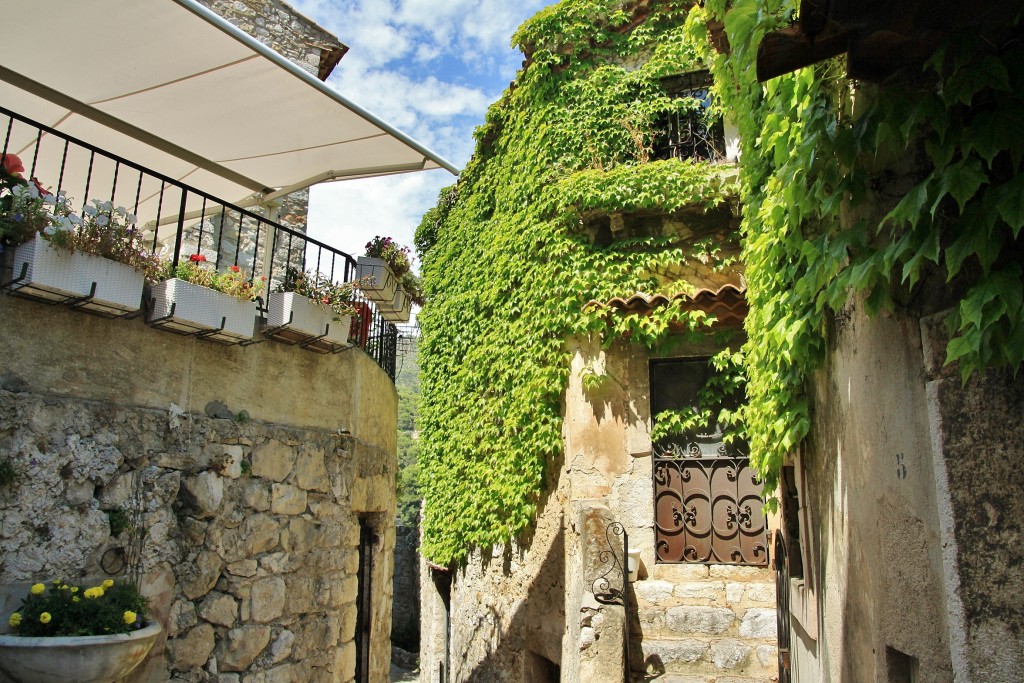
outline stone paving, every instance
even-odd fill
[[[419,672],[406,670],[393,663],[392,662],[390,672],[390,683],[415,683],[419,681]]]

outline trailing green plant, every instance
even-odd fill
[[[724,443],[746,440],[746,432],[741,409],[743,404],[746,379],[742,353],[726,348],[708,360],[709,375],[707,380],[697,393],[696,404],[682,408],[661,411],[654,416],[651,438],[652,442],[660,442],[678,436],[689,436],[700,433],[722,432]]]
[[[721,106],[732,114],[739,128],[742,150],[743,259],[749,284],[746,357],[749,402],[743,410],[754,460],[771,492],[785,457],[811,429],[806,380],[820,366],[828,344],[827,319],[851,300],[861,301],[869,313],[914,301],[923,280],[930,280],[929,291],[943,289],[952,311],[946,363],[957,362],[964,382],[974,373],[989,367],[1019,368],[1024,357],[1024,285],[1022,281],[1020,229],[1024,223],[1024,143],[1015,133],[1024,121],[1024,45],[1019,40],[1020,18],[983,36],[970,27],[950,33],[920,71],[905,73],[891,85],[851,84],[837,59],[760,83],[755,80],[755,52],[765,33],[787,25],[797,8],[796,0],[709,0],[690,16],[691,44],[701,45],[708,20],[722,21],[732,49],[729,55],[703,54],[713,65]]]
[[[633,234],[612,240],[595,240],[581,220],[588,214],[657,213],[664,216],[680,209],[711,210],[728,201],[736,186],[734,171],[702,162],[674,160],[650,162],[659,123],[671,114],[697,107],[694,98],[668,98],[662,85],[663,77],[703,66],[684,37],[687,3],[655,2],[640,8],[615,0],[564,0],[527,21],[513,39],[528,57],[513,86],[488,111],[485,123],[476,131],[477,149],[456,186],[442,190],[436,207],[426,213],[416,234],[427,302],[419,316],[422,377],[420,480],[425,499],[423,554],[441,565],[464,558],[471,547],[506,543],[530,524],[550,475],[562,457],[562,398],[571,372],[566,343],[572,337],[600,339],[606,346],[623,337],[661,353],[674,341],[687,336],[706,337],[715,317],[686,308],[679,299],[648,314],[622,314],[596,303],[639,292],[673,295],[692,291],[693,286],[676,266],[714,254],[717,247],[681,235]]]
[[[119,537],[123,532],[131,528],[131,518],[129,513],[126,509],[117,508],[107,513],[111,537]]]

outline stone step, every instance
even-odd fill
[[[696,681],[704,681],[709,676],[718,683],[722,683],[727,679],[722,676],[739,677],[744,680],[759,681],[768,681],[777,673],[777,651],[774,645],[756,643],[727,638],[681,638],[677,639],[657,638],[645,638],[639,646],[643,656],[643,667],[648,675],[671,676],[691,676]],[[671,680],[670,678],[658,678],[659,682]],[[634,661],[634,669],[638,663]]]

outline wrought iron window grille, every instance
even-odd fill
[[[694,106],[682,112],[673,112],[663,117],[656,125],[653,160],[668,159],[718,161],[725,158],[725,144],[724,125],[721,117],[712,117],[709,111],[711,104],[710,89],[714,82],[709,71],[697,71],[664,78],[661,82],[666,94],[672,98],[693,100]]]
[[[656,562],[661,563],[696,563],[768,566],[767,531],[761,494],[762,486],[749,462],[747,446],[742,440],[727,438],[727,429],[718,424],[707,429],[661,440],[653,445],[653,465]],[[663,411],[693,404],[697,399],[697,393],[711,375],[706,358],[673,361],[658,361],[651,364],[652,412],[656,415]]]

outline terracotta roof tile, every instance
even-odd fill
[[[588,304],[612,308],[622,312],[635,312],[648,313],[656,308],[667,305],[672,301],[683,300],[685,310],[702,310],[715,316],[718,324],[725,325],[741,324],[749,309],[745,296],[746,287],[727,284],[717,289],[705,288],[692,293],[678,293],[673,295],[637,293],[627,298],[616,297],[604,302],[593,301]]]

